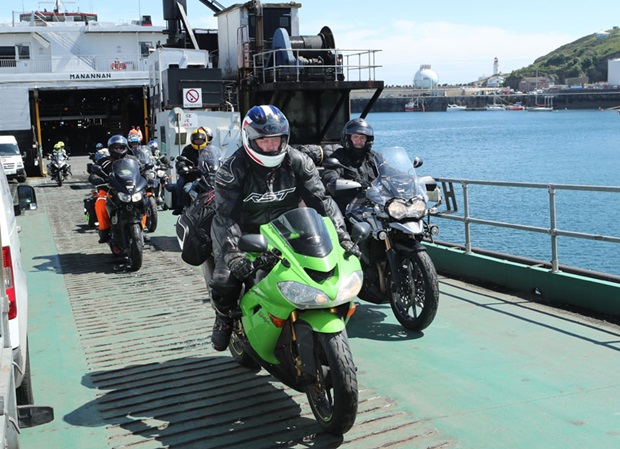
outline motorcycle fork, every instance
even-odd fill
[[[386,254],[389,266],[390,266],[391,277],[394,285],[400,285],[402,277],[398,258],[397,256],[397,252],[394,248],[388,235],[385,240],[386,248]]]
[[[314,376],[316,373],[316,361],[314,355],[314,345],[313,330],[311,326],[307,323],[298,319],[298,311],[294,309],[289,318],[291,326],[291,339],[297,350],[297,353],[294,358],[294,363],[297,376],[300,377],[303,375]]]

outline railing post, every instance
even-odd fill
[[[555,197],[555,190],[553,186],[549,185],[548,192],[549,190],[550,216],[550,227],[551,245],[552,261],[551,259],[552,267],[552,272],[558,272],[559,270],[558,252],[557,237],[556,210]]]
[[[471,254],[472,250],[470,230],[469,201],[468,203],[468,186],[466,182],[462,181],[463,194],[464,202],[464,215],[465,237],[465,251],[467,254]]]

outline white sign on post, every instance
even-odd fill
[[[196,113],[185,113],[181,118],[181,124],[180,122],[181,127],[186,129],[187,130],[193,129],[198,127],[198,117]]]
[[[184,108],[202,108],[202,92],[201,88],[183,88],[183,104]]]

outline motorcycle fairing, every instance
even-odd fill
[[[124,158],[114,162],[112,168],[112,172],[109,178],[109,183],[112,188],[118,192],[130,194],[146,189],[147,181],[141,176],[139,163],[135,159],[129,158]]]
[[[278,364],[277,360],[274,356],[274,348],[282,330],[273,324],[270,315],[282,320],[288,320],[292,312],[299,309],[297,305],[285,298],[278,287],[279,283],[289,281],[300,283],[322,291],[334,302],[343,280],[353,272],[362,270],[359,261],[356,257],[344,258],[344,251],[339,245],[331,242],[338,242],[338,236],[334,226],[330,219],[319,216],[315,210],[310,208],[299,208],[287,212],[277,219],[268,224],[262,225],[260,231],[266,237],[269,247],[280,250],[282,259],[287,263],[280,262],[261,280],[249,289],[241,300],[242,322],[248,339],[258,355],[269,363]],[[323,304],[320,308],[300,311],[300,318],[307,322],[314,328],[336,333],[344,328],[344,323],[341,317],[331,313],[329,304]],[[296,253],[293,246],[315,254],[323,254],[328,240],[331,247],[329,254],[321,257]],[[309,242],[291,242],[305,237],[309,238]],[[309,234],[316,231],[321,237]],[[274,221],[279,224],[273,225]]]
[[[338,315],[330,313],[325,313],[325,310],[308,310],[299,316],[299,319],[309,324],[315,332],[326,333],[335,333],[340,332],[345,329],[346,322]]]
[[[424,225],[422,220],[417,221],[399,222],[390,222],[389,225],[392,228],[400,231],[407,234],[415,234],[415,235],[423,233],[424,229]]]

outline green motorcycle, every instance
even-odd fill
[[[322,217],[312,208],[300,208],[289,211],[270,223],[261,226],[259,234],[242,236],[238,247],[252,259],[255,267],[251,280],[247,281],[238,308],[232,311],[234,326],[229,348],[233,357],[239,364],[251,368],[262,367],[287,386],[306,394],[315,418],[326,432],[339,435],[348,431],[353,425],[356,418],[358,399],[356,371],[349,346],[345,325],[355,310],[354,300],[364,282],[359,260],[355,257],[349,257],[339,245],[336,230],[330,219]],[[368,228],[361,226],[353,230],[354,240],[368,236]]]

